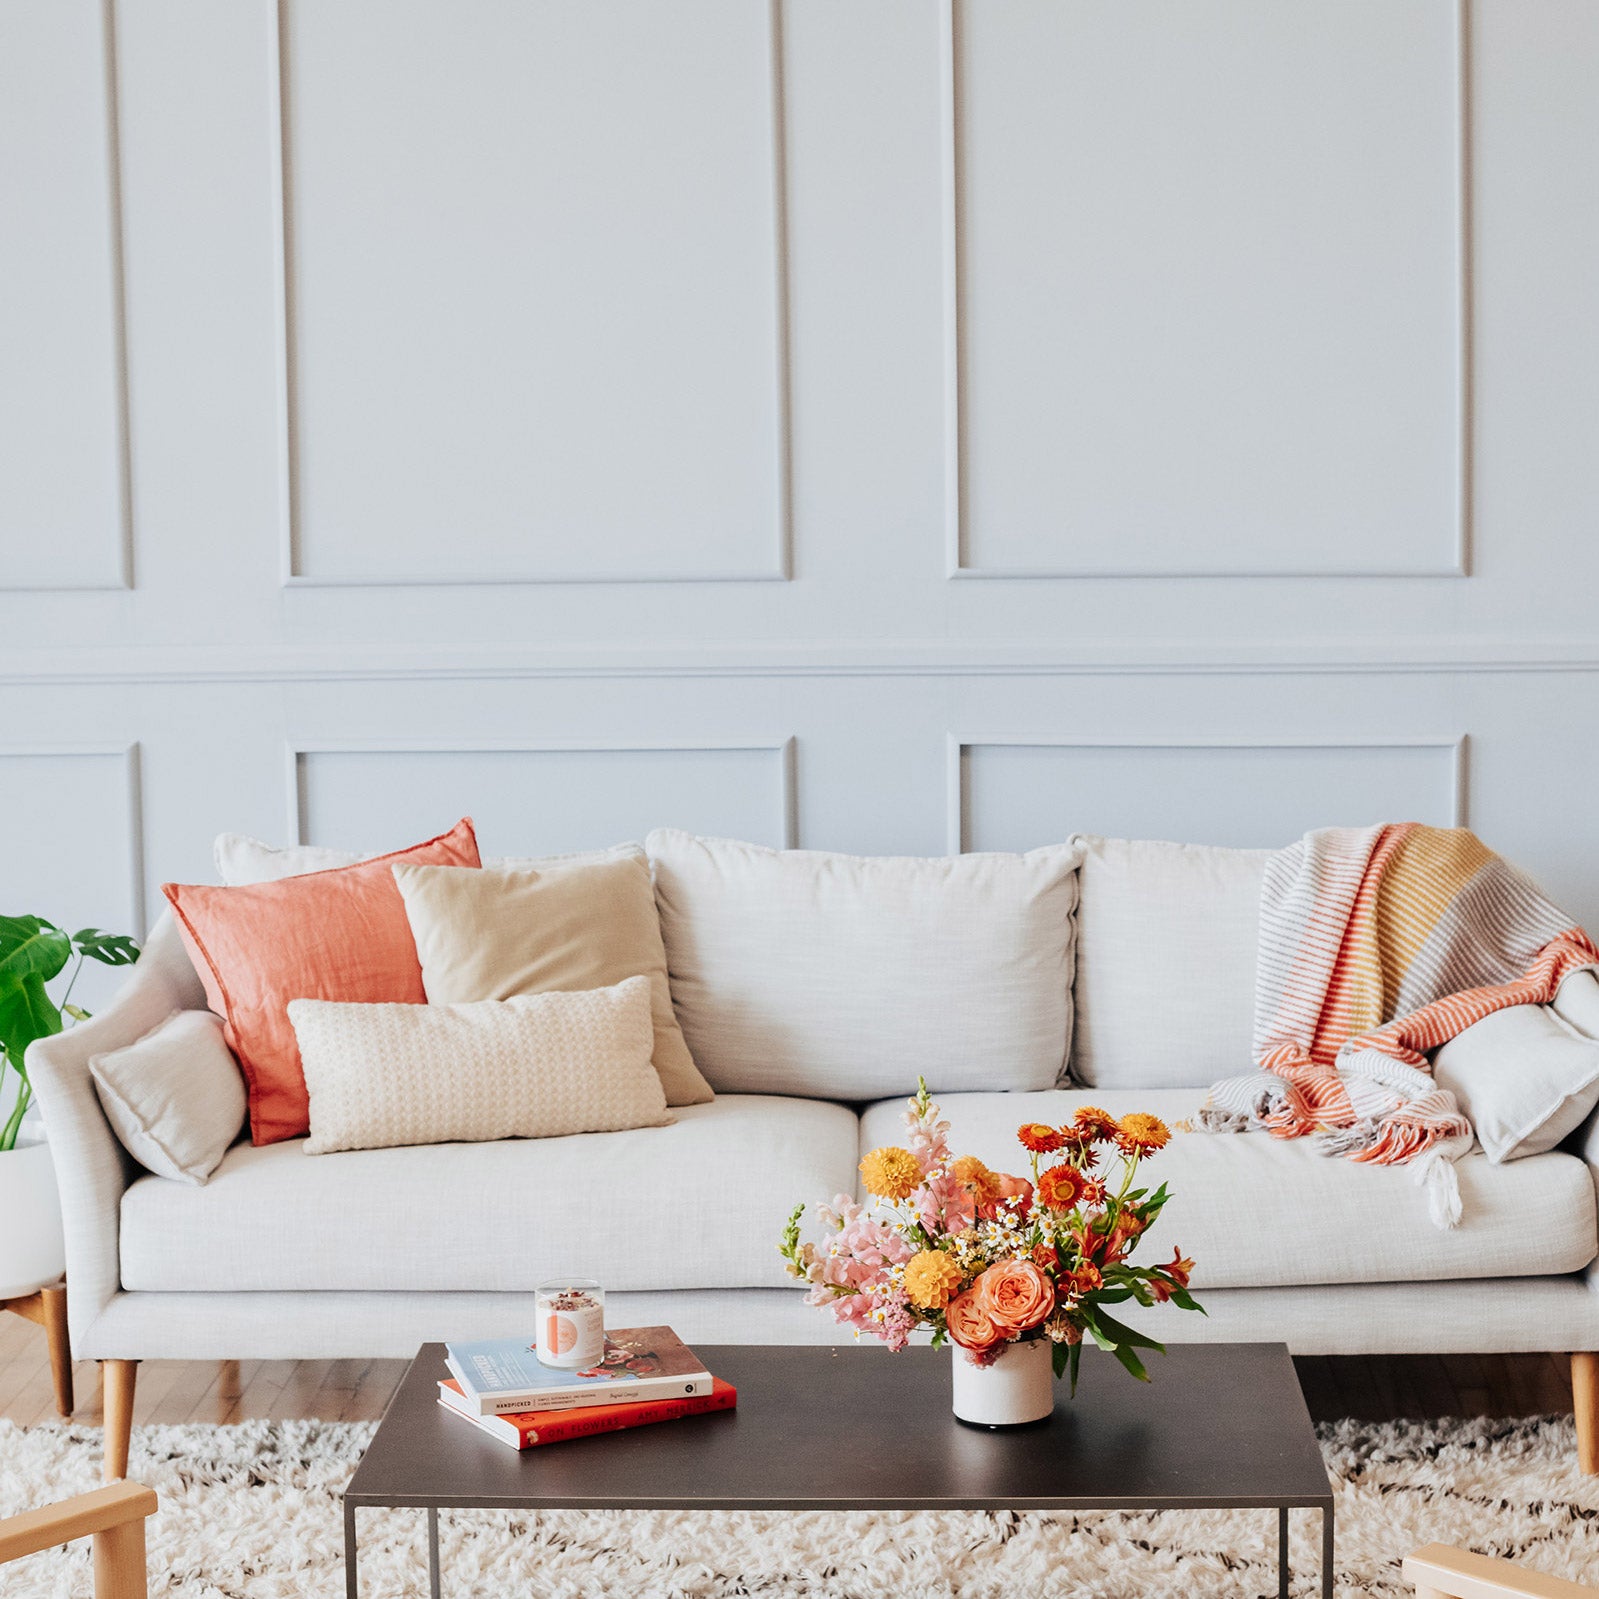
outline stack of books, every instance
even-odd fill
[[[441,1405],[518,1450],[603,1432],[620,1430],[736,1407],[736,1389],[707,1372],[698,1358],[667,1326],[608,1331],[600,1364],[573,1372],[541,1365],[534,1344],[513,1338],[446,1345],[450,1378],[439,1382]]]

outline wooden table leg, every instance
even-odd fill
[[[133,1416],[137,1368],[137,1361],[108,1359],[101,1362],[104,1409],[104,1480],[111,1483],[126,1476]]]

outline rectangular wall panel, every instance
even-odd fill
[[[90,925],[140,938],[144,935],[143,873],[137,748],[116,746],[22,747],[0,745],[0,813],[8,842],[0,878],[0,915],[37,915],[71,932]],[[126,976],[124,972],[87,961],[72,998],[92,1011],[105,1001]],[[51,989],[59,1001],[63,984],[53,983]]]
[[[532,856],[603,847],[643,837],[653,827],[670,826],[781,847],[793,841],[793,748],[787,741],[762,745],[708,745],[701,747],[303,748],[291,752],[293,786],[291,838],[370,853],[397,848],[437,834],[465,814],[472,815],[483,854]]]
[[[0,9],[0,413],[0,590],[119,588],[129,580],[114,79],[111,0],[9,0]]]
[[[1443,826],[1464,825],[1464,744],[1453,737],[1382,742],[1080,743],[1043,737],[1035,741],[964,739],[950,741],[951,849],[1026,850],[1079,832],[1239,847],[1278,847],[1315,827],[1409,820]]]
[[[349,582],[775,578],[785,574],[787,513],[780,61],[776,1],[474,0],[442,7],[433,0],[280,0],[292,581]]]
[[[950,76],[952,431],[951,571],[978,575],[1451,574],[1462,569],[1464,528],[1463,96],[1466,49],[1459,0],[1357,0],[1285,7],[1274,0],[1205,0],[1176,8],[1157,0],[951,0]]]

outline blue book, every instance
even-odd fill
[[[446,1344],[447,1366],[468,1399],[483,1416],[531,1410],[554,1410],[711,1393],[714,1381],[695,1354],[667,1327],[612,1330],[606,1334],[604,1355],[597,1365],[579,1370],[561,1370],[538,1362],[535,1344],[523,1339],[500,1339]]]

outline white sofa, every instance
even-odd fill
[[[389,1149],[306,1157],[298,1140],[258,1148],[239,1142],[201,1188],[146,1174],[124,1153],[103,1116],[87,1069],[90,1055],[131,1042],[177,1008],[202,1007],[203,993],[169,919],[163,918],[115,1005],[91,1022],[34,1046],[29,1059],[57,1164],[66,1233],[72,1345],[77,1359],[409,1356],[423,1340],[499,1335],[527,1326],[536,1283],[569,1270],[601,1279],[616,1324],[670,1323],[691,1341],[828,1342],[845,1336],[784,1277],[775,1243],[791,1206],[856,1189],[860,1154],[899,1137],[905,1082],[886,1095],[887,1077],[924,1061],[961,1151],[1017,1171],[1022,1120],[1063,1121],[1078,1104],[1150,1110],[1174,1125],[1196,1112],[1212,1079],[1248,1068],[1258,890],[1266,853],[1078,838],[1051,857],[960,857],[958,863],[876,863],[748,850],[705,893],[697,841],[665,833],[650,838],[674,994],[689,1045],[712,1084],[762,1085],[679,1110],[671,1127],[547,1140]],[[1496,1166],[1478,1152],[1458,1164],[1466,1219],[1453,1232],[1436,1229],[1410,1171],[1324,1158],[1303,1141],[1186,1132],[1155,1159],[1175,1195],[1149,1241],[1151,1255],[1182,1245],[1208,1316],[1152,1310],[1145,1327],[1173,1340],[1281,1339],[1300,1353],[1599,1350],[1595,1185],[1599,1140],[1591,1120],[1559,1150]],[[819,1052],[825,1082],[838,1081],[842,1025],[861,1030],[859,1089],[817,1097],[815,1071],[782,1063]],[[1002,894],[992,927],[970,905],[1022,861],[1034,863],[1014,914]],[[955,948],[972,969],[971,997],[947,957]],[[890,1046],[905,1027],[920,1033],[902,1060]],[[1037,1088],[1014,1087],[1037,1062],[1050,1064]],[[994,1039],[992,1059],[972,1042],[974,1020]],[[965,1026],[955,1056],[939,1040]]]

